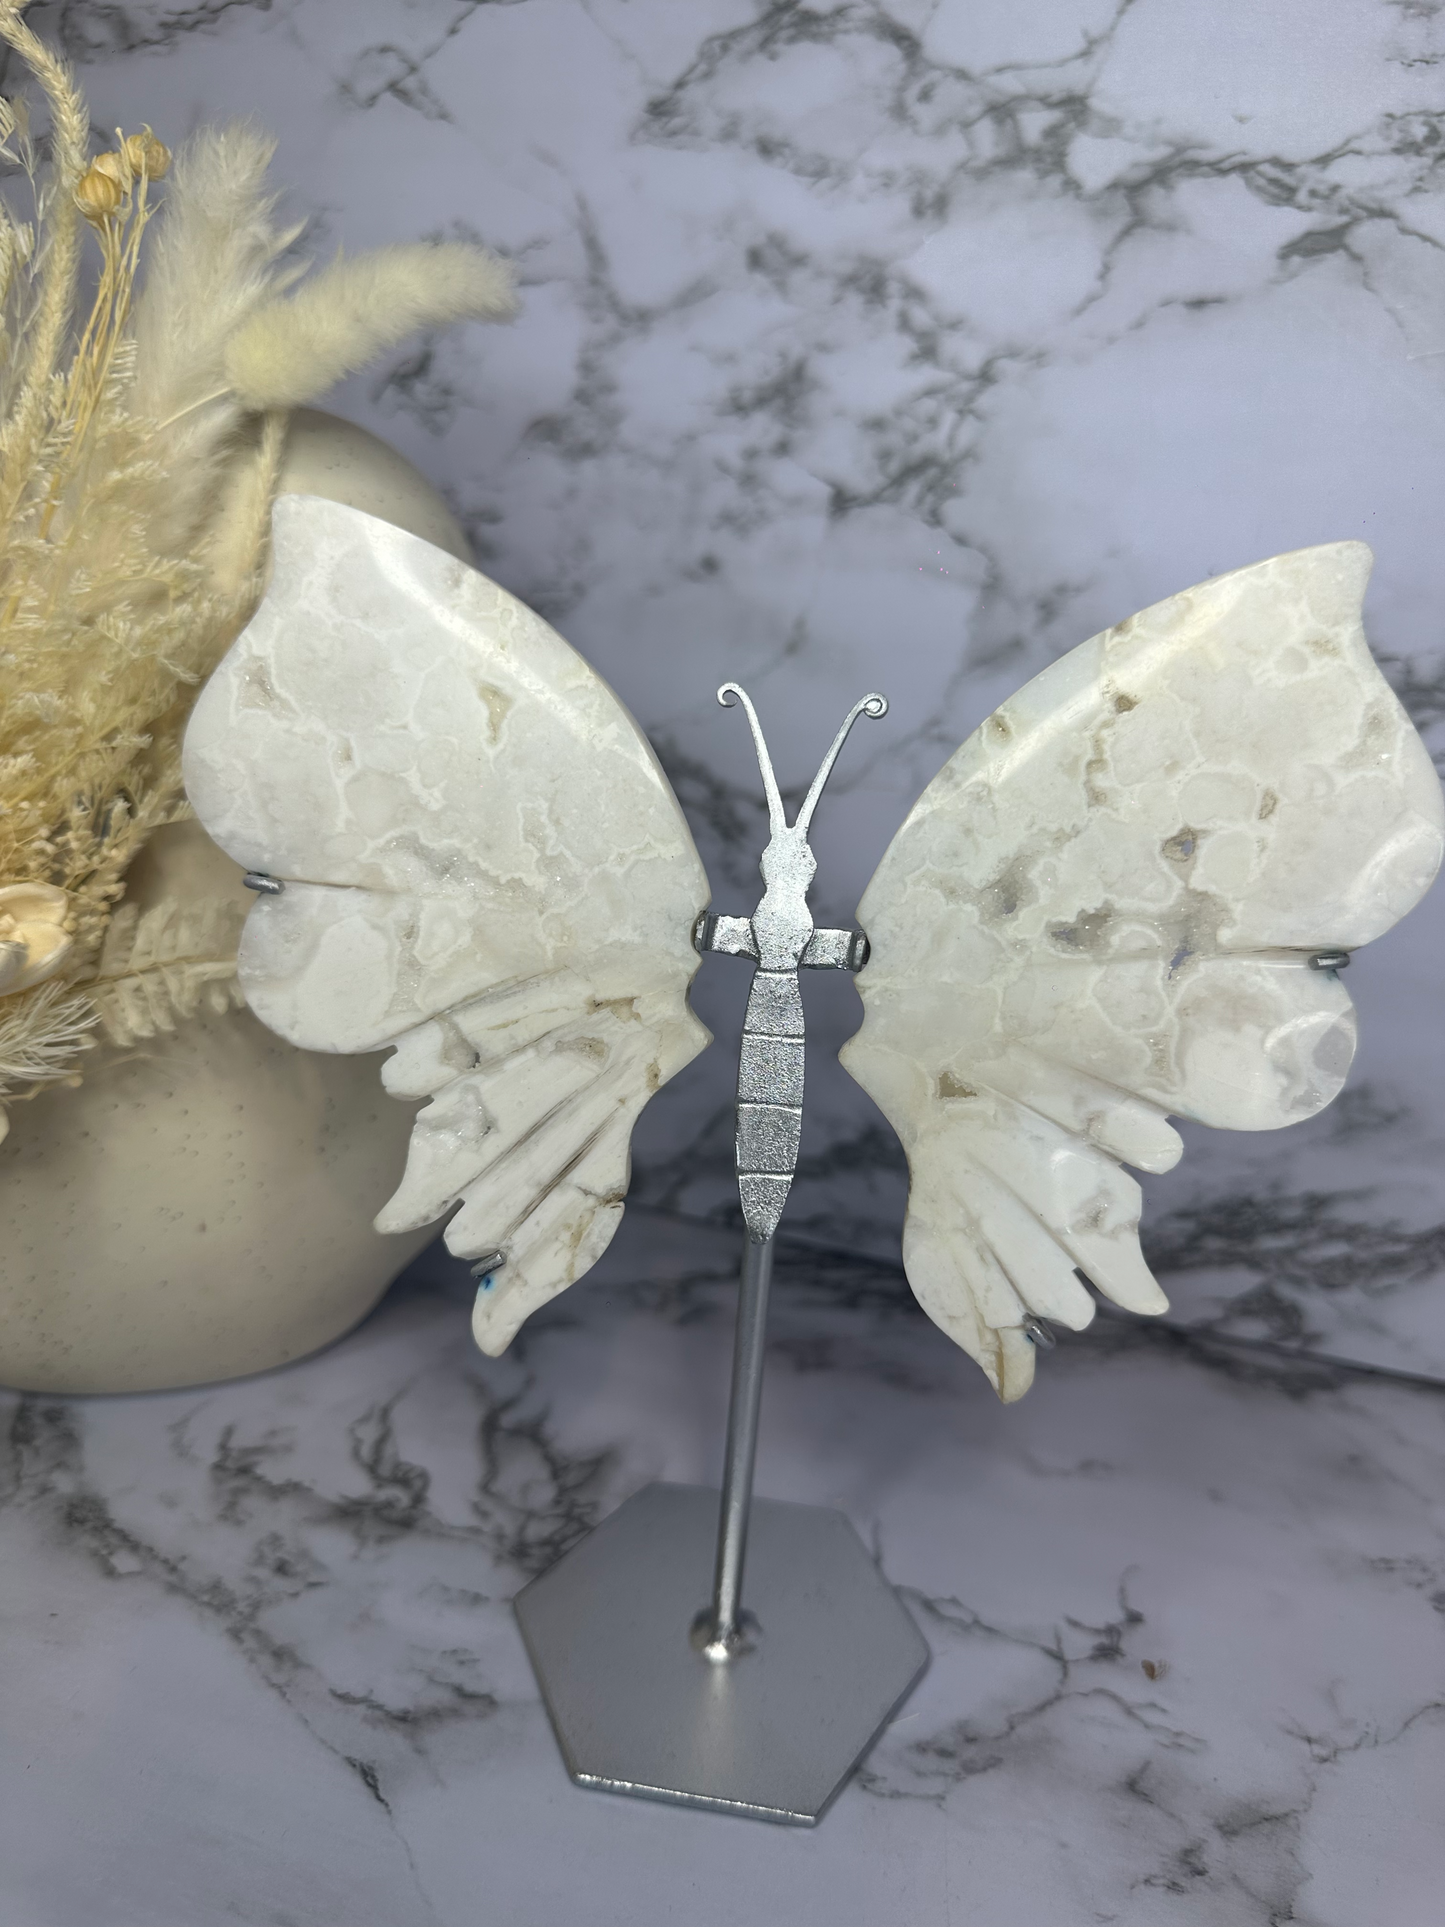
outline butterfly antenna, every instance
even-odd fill
[[[776,835],[787,827],[777,782],[758,718],[753,703],[741,686],[732,682],[726,682],[717,691],[717,701],[725,708],[733,706],[734,699],[740,702],[745,710],[753,737],[768,808],[770,833]]]
[[[797,817],[795,827],[806,836],[814,809],[839,754],[857,718],[864,713],[875,720],[887,714],[888,700],[880,693],[871,693],[853,706],[842,724],[809,789]]]

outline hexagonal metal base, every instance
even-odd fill
[[[759,1498],[752,1503],[744,1597],[759,1627],[753,1648],[723,1663],[709,1661],[693,1645],[689,1629],[711,1595],[719,1494],[704,1488],[654,1484],[635,1495],[517,1597],[517,1617],[570,1775],[583,1786],[796,1824],[814,1825],[928,1664],[928,1646],[842,1513]]]

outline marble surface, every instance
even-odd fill
[[[476,232],[519,263],[524,314],[511,329],[464,328],[411,345],[329,404],[393,440],[446,490],[487,571],[558,624],[648,728],[687,807],[722,912],[749,906],[765,822],[748,746],[711,698],[734,675],[763,705],[784,786],[796,801],[842,704],[882,686],[893,708],[824,800],[816,826],[818,922],[841,924],[923,786],[996,703],[1069,647],[1186,584],[1297,546],[1364,536],[1377,555],[1366,629],[1406,707],[1438,744],[1445,692],[1438,610],[1445,605],[1445,267],[1439,91],[1445,16],[1389,0],[1044,0],[1023,9],[955,0],[807,7],[750,0],[532,0],[503,7],[460,0],[66,0],[33,13],[76,57],[100,127],[151,122],[170,144],[202,119],[254,111],[281,136],[276,170],[317,249]],[[1146,1181],[1146,1249],[1178,1309],[1203,1324],[1445,1373],[1444,1034],[1440,1014],[1445,895],[1438,892],[1351,972],[1362,1040],[1348,1092],[1310,1124],[1259,1138],[1185,1127],[1190,1152],[1175,1173]],[[824,975],[808,983],[810,1112],[789,1220],[896,1256],[905,1187],[898,1143],[834,1056],[861,1014],[853,988]],[[730,1208],[732,1066],[715,1050],[677,1079],[642,1119],[635,1181],[654,1201],[704,1212]],[[736,1035],[746,974],[720,963],[699,975],[697,1007],[712,1029]]]
[[[88,1402],[8,1398],[0,1540],[0,1915],[9,1927],[438,1927],[785,1920],[809,1927],[1065,1922],[1434,1926],[1440,1888],[1441,1391],[1107,1319],[1060,1343],[1031,1398],[1009,1409],[908,1302],[897,1266],[902,1154],[833,1055],[861,1015],[853,987],[823,972],[808,981],[810,1121],[789,1219],[821,1248],[780,1274],[760,1476],[764,1492],[843,1505],[919,1614],[934,1666],[859,1780],[815,1834],[788,1833],[577,1793],[563,1777],[505,1601],[582,1527],[649,1478],[712,1479],[720,1452],[731,1247],[682,1245],[634,1210],[599,1280],[567,1295],[498,1362],[476,1354],[453,1288],[406,1293],[323,1358],[224,1390]],[[30,11],[77,59],[100,128],[151,122],[169,144],[202,119],[254,112],[281,135],[277,167],[319,250],[474,231],[520,263],[524,318],[415,344],[332,399],[443,484],[488,573],[554,620],[618,690],[665,756],[725,912],[751,904],[764,818],[748,747],[711,699],[728,675],[756,693],[792,801],[844,704],[880,685],[894,706],[819,810],[817,920],[841,924],[921,789],[996,703],[1078,641],[1189,583],[1291,547],[1363,536],[1378,556],[1366,627],[1397,691],[1436,743],[1444,715],[1445,333],[1439,11],[1385,0],[898,1],[805,7],[782,0],[61,0]],[[1351,1089],[1315,1121],[1259,1138],[1188,1127],[1180,1170],[1148,1181],[1149,1253],[1185,1319],[1445,1376],[1445,1029],[1439,1021],[1444,896],[1438,892],[1352,972],[1362,1038]],[[731,1064],[707,1052],[643,1116],[638,1188],[659,1207],[710,1211],[732,1193]],[[700,1014],[735,1035],[747,973],[722,961],[698,974]]]
[[[12,1927],[466,1927],[479,1920],[534,1927],[580,1918],[604,1927],[726,1927],[740,1918],[810,1927],[1034,1927],[1045,1921],[1224,1927],[1433,1927],[1445,1865],[1437,1808],[1445,1751],[1438,1658],[1445,1585],[1445,1389],[1262,1359],[1116,1317],[1062,1343],[1029,1400],[1005,1409],[965,1357],[866,1265],[783,1254],[759,1458],[764,1493],[843,1507],[900,1590],[932,1649],[931,1669],[818,1830],[806,1833],[582,1792],[565,1779],[509,1607],[510,1596],[613,1505],[650,1480],[713,1481],[720,1457],[735,1252],[730,1239],[631,1212],[604,1271],[542,1313],[503,1360],[478,1355],[467,1334],[469,1287],[433,1252],[362,1328],[317,1359],[225,1388],[87,1401],[5,1395],[1,1454],[0,1917]]]
[[[691,933],[707,901],[707,883],[678,804],[638,728],[589,665],[517,599],[439,548],[362,512],[315,496],[284,496],[274,510],[272,580],[260,607],[195,702],[182,758],[187,794],[201,823],[235,862],[282,885],[256,899],[241,937],[236,976],[253,1012],[301,1048],[359,1054],[394,1045],[381,1079],[396,1098],[421,1098],[401,1185],[375,1219],[380,1232],[409,1232],[447,1215],[447,1245],[461,1258],[487,1258],[473,1321],[479,1345],[500,1352],[526,1317],[593,1266],[621,1221],[634,1121],[651,1096],[710,1041],[685,1000],[699,961]]]

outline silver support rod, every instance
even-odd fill
[[[749,1643],[741,1598],[758,1429],[764,1362],[766,1325],[773,1261],[773,1240],[744,1239],[712,1606],[705,1618],[706,1637],[700,1648],[711,1661],[729,1660]]]

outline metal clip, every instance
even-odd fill
[[[470,1264],[471,1275],[476,1282],[479,1293],[487,1292],[494,1288],[496,1273],[507,1263],[506,1252],[495,1249],[487,1252]]]
[[[1341,949],[1317,953],[1308,959],[1308,967],[1315,971],[1335,972],[1348,966],[1351,960],[1350,953]]]
[[[864,967],[870,953],[869,940],[863,932],[853,929],[816,928],[799,960],[800,967],[814,969],[842,969],[854,975]]]
[[[248,871],[243,876],[242,881],[245,887],[259,894],[278,895],[284,893],[285,885],[283,881],[265,873],[254,871]]]
[[[751,919],[718,915],[710,911],[702,914],[694,927],[693,937],[694,947],[702,954],[712,953],[745,956],[757,962],[758,950],[753,933]]]

